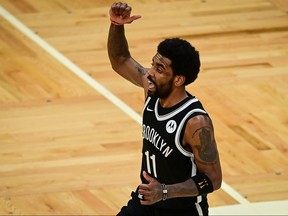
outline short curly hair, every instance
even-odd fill
[[[177,75],[182,75],[186,77],[184,85],[187,85],[195,81],[197,77],[200,70],[200,65],[201,65],[199,56],[199,52],[187,41],[179,38],[173,38],[169,39],[166,39],[159,44],[157,50],[158,53],[172,61],[171,66],[173,70],[174,76]]]

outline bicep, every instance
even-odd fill
[[[195,130],[192,136],[192,148],[198,157],[196,159],[200,162],[204,164],[214,164],[217,159],[218,155],[216,143],[214,136],[213,128],[212,128],[208,125],[202,125],[204,126],[200,126],[200,128]]]

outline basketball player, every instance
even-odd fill
[[[138,15],[131,16],[131,7],[124,3],[119,2],[112,5],[109,12],[111,22],[108,39],[108,51],[112,68],[123,77],[134,84],[143,88],[146,96],[143,114],[142,132],[143,140],[141,178],[142,182],[132,194],[128,204],[122,208],[118,215],[133,215],[138,216],[159,215],[208,215],[208,209],[207,194],[220,188],[222,180],[221,168],[211,119],[198,99],[186,91],[185,86],[193,82],[197,77],[200,67],[199,52],[188,42],[179,38],[167,39],[159,44],[156,54],[152,57],[152,65],[150,69],[145,68],[131,57],[123,26],[130,23],[142,17]]]

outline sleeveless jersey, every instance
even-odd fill
[[[144,105],[142,129],[142,136],[143,140],[141,177],[142,183],[148,183],[142,174],[142,171],[145,171],[151,176],[161,183],[172,184],[183,182],[197,174],[197,168],[194,159],[194,154],[184,149],[182,143],[185,127],[188,120],[194,116],[199,115],[208,115],[198,99],[188,93],[188,97],[174,106],[169,108],[162,108],[158,98],[148,96]],[[154,205],[165,208],[182,208],[190,207],[196,203],[207,200],[206,195],[194,197],[176,198],[169,199],[155,203]]]

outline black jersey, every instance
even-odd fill
[[[146,171],[150,175],[155,178],[161,183],[172,184],[183,182],[197,174],[197,168],[194,159],[194,154],[184,149],[182,143],[185,127],[188,120],[194,116],[199,115],[207,115],[207,114],[199,100],[195,97],[189,94],[189,97],[172,107],[163,109],[159,103],[159,99],[155,97],[147,97],[144,107],[142,129],[143,144],[142,153],[142,160],[141,179],[144,184],[148,183],[142,175],[142,171]],[[181,198],[174,198],[159,202],[153,205],[166,208],[181,208],[190,206],[200,202],[206,200],[206,195],[202,196]]]

